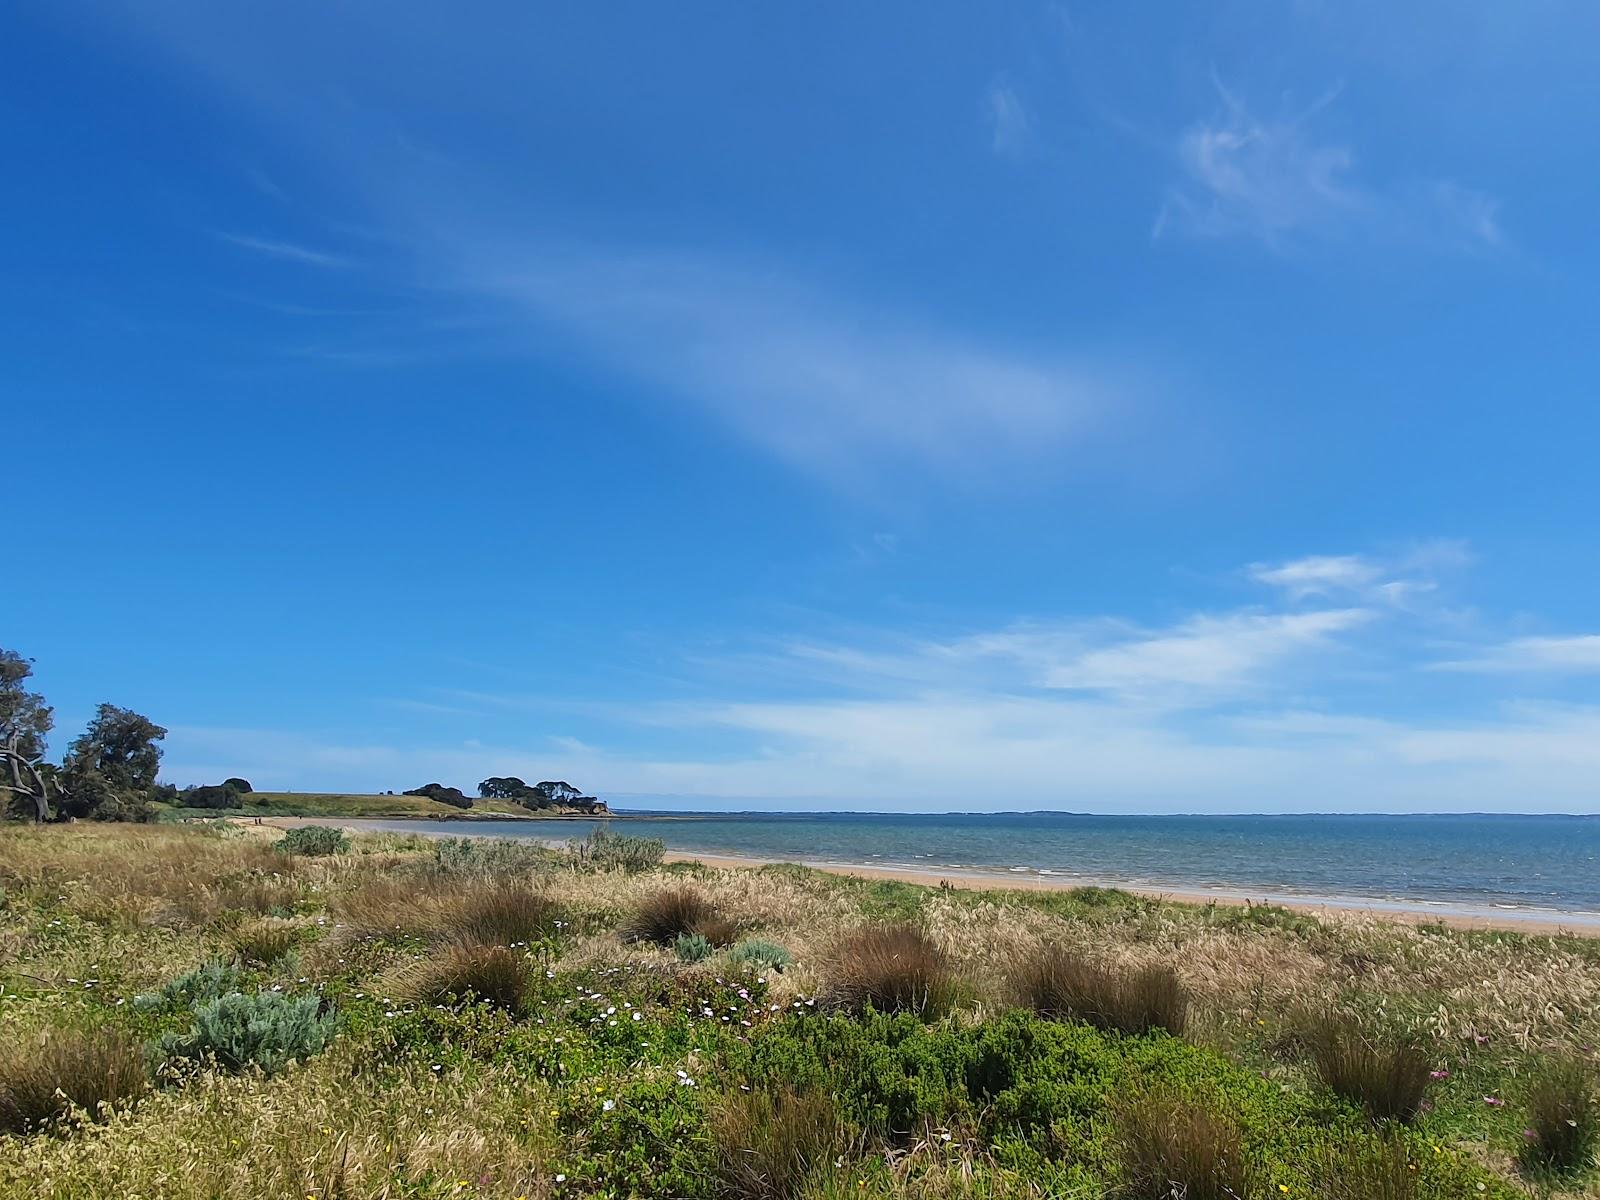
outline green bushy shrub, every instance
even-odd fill
[[[780,972],[793,963],[792,957],[786,949],[774,943],[759,939],[746,939],[733,947],[728,954],[729,963],[760,969],[768,969]]]
[[[479,874],[495,876],[519,876],[549,871],[559,860],[559,856],[549,849],[528,840],[458,837],[436,839],[433,846],[435,866],[442,872],[450,874]]]
[[[596,827],[584,840],[567,842],[565,853],[569,862],[580,869],[590,870],[636,872],[654,869],[662,863],[665,853],[665,843],[660,839],[612,833],[606,827]]]
[[[211,960],[171,979],[157,993],[135,996],[134,1005],[140,1008],[152,1008],[168,1005],[197,1006],[216,999],[225,994],[240,990],[241,970],[236,964]]]
[[[688,963],[701,962],[711,957],[716,950],[710,941],[700,933],[685,933],[679,935],[675,941],[673,947],[676,957],[681,961]]]
[[[282,853],[312,857],[321,857],[342,853],[348,849],[348,839],[342,830],[336,827],[308,825],[289,829],[276,844],[276,849]]]
[[[193,1024],[187,1033],[165,1035],[157,1045],[161,1056],[169,1062],[214,1062],[223,1069],[237,1071],[253,1066],[270,1075],[279,1072],[292,1061],[306,1059],[321,1051],[335,1035],[336,1017],[332,1011],[325,1012],[317,995],[292,996],[274,992],[244,993],[228,993],[198,1006],[193,1013]]]

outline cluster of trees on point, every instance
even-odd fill
[[[108,703],[100,704],[86,730],[70,743],[60,764],[46,761],[47,738],[54,725],[54,709],[26,685],[33,674],[33,661],[12,650],[0,649],[0,816],[45,821],[77,818],[120,821],[145,821],[153,818],[152,801],[175,799],[178,790],[157,782],[165,729],[139,713]]]
[[[517,777],[491,777],[480,782],[479,793],[482,797],[508,800],[530,809],[573,808],[586,812],[607,812],[606,803],[594,797],[585,795],[565,781],[545,781],[531,786]]]

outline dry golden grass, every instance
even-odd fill
[[[389,980],[389,990],[396,996],[422,1004],[451,1004],[469,1000],[482,1001],[514,1012],[523,1008],[528,988],[528,965],[522,952],[502,946],[468,943],[451,945],[432,957],[415,961],[393,973]]]
[[[149,1086],[141,1051],[127,1036],[115,1030],[54,1030],[29,1038],[14,1035],[0,1052],[0,1132],[22,1133],[74,1115],[91,1120],[103,1120],[114,1106],[132,1100]]]
[[[184,1087],[154,1094],[134,1108],[70,1139],[34,1138],[16,1141],[0,1152],[0,1195],[52,1200],[115,1197],[124,1200],[254,1200],[266,1197],[366,1200],[408,1194],[408,1186],[434,1180],[463,1181],[466,1194],[537,1199],[560,1192],[544,1165],[553,1159],[554,1136],[545,1118],[550,1105],[538,1086],[504,1068],[434,1073],[424,1066],[372,1071],[355,1047],[342,1047],[281,1078],[204,1074]]]

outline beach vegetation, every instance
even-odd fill
[[[1157,1029],[1181,1036],[1187,1023],[1189,996],[1172,967],[1156,964],[1134,967],[1116,967],[1093,962],[1081,955],[1056,946],[1045,946],[1019,963],[1012,976],[1012,986],[1017,1002],[1047,1017],[1082,1021],[1102,1029],[1137,1035]]]
[[[1432,1061],[1413,1040],[1402,1037],[1383,1037],[1367,1029],[1354,1018],[1344,1013],[1325,1011],[1307,1018],[1301,1035],[1320,1079],[1337,1095],[1364,1108],[1375,1120],[1412,1121],[1420,1111],[1434,1072]]]
[[[1248,1200],[1257,1195],[1238,1122],[1221,1109],[1170,1087],[1155,1087],[1116,1104],[1112,1111],[1118,1171],[1114,1194],[1124,1200]]]
[[[864,925],[846,934],[832,952],[825,992],[827,1006],[850,1011],[909,1012],[933,1021],[949,1012],[959,996],[958,978],[950,959],[921,928],[908,923]]]
[[[673,944],[674,953],[679,960],[686,963],[694,963],[703,961],[711,957],[715,952],[715,948],[711,941],[701,933],[683,933],[678,936]]]
[[[735,966],[744,966],[759,970],[771,970],[780,972],[793,964],[792,955],[783,947],[775,943],[757,938],[748,938],[738,942],[728,952],[728,961]]]
[[[292,996],[275,990],[250,993],[230,992],[194,1007],[188,1031],[166,1033],[157,1044],[158,1057],[167,1071],[179,1065],[212,1065],[228,1072],[255,1068],[268,1075],[278,1073],[295,1061],[304,1060],[321,1051],[335,1035],[336,1016],[315,994]]]
[[[1534,1172],[1571,1172],[1591,1165],[1600,1139],[1600,1106],[1596,1099],[1596,1074],[1593,1068],[1581,1060],[1566,1058],[1541,1065],[1528,1091],[1527,1120],[1520,1156],[1525,1166]]]
[[[831,1100],[816,1092],[802,1093],[786,1088],[734,1093],[714,1108],[710,1124],[716,1147],[716,1166],[719,1195],[735,1200],[796,1200],[817,1176],[843,1154],[848,1139]]]
[[[148,1076],[141,1050],[125,1031],[115,1028],[89,1029],[52,1029],[30,1037],[13,1036],[0,1049],[0,1133],[27,1133],[68,1119],[102,1120],[111,1109],[136,1097],[148,1087]]]
[[[336,827],[306,825],[287,830],[275,845],[279,853],[309,857],[322,857],[343,853],[349,848],[349,840],[344,831]]]
[[[725,931],[724,919],[716,907],[703,892],[688,884],[659,889],[648,894],[636,903],[624,930],[625,935],[629,940],[670,947],[684,934],[699,934],[714,942],[713,933]]]
[[[459,944],[447,947],[433,956],[412,962],[396,972],[391,983],[393,992],[418,1004],[445,1005],[475,1001],[513,1012],[523,1009],[528,992],[528,965],[525,955],[506,946],[479,944]]]

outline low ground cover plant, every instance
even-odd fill
[[[288,830],[277,843],[276,847],[281,853],[309,857],[321,857],[343,853],[348,849],[349,841],[343,831],[335,827],[307,825]]]

